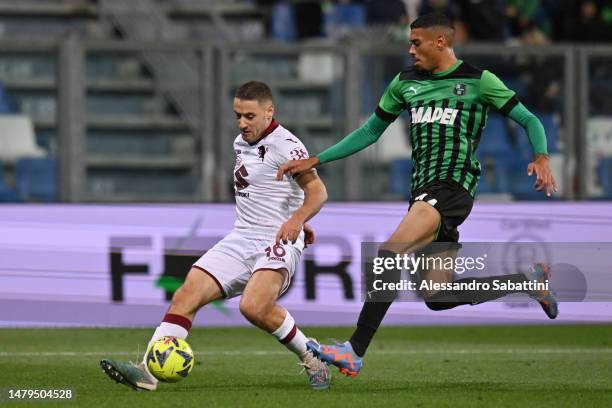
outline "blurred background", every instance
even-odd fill
[[[407,24],[421,13],[438,10],[452,15],[457,30],[457,56],[497,74],[543,122],[547,134],[552,167],[561,189],[555,200],[604,200],[612,198],[612,1],[578,0],[360,0],[329,1],[179,0],[0,0],[0,202],[232,202],[231,170],[233,166],[232,141],[238,131],[230,108],[235,87],[252,78],[268,82],[276,97],[277,119],[301,138],[314,155],[357,127],[372,113],[384,89],[396,73],[411,64],[407,49]],[[408,122],[403,116],[393,124],[379,142],[356,156],[320,168],[333,201],[406,201],[410,190],[411,149],[406,130]],[[526,166],[532,156],[526,135],[519,126],[492,111],[477,154],[484,169],[477,201],[545,200],[544,195],[533,192],[533,180],[525,176]]]

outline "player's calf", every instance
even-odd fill
[[[365,265],[365,286],[366,290],[365,297],[365,302],[393,302],[397,297],[399,292],[395,288],[398,283],[401,279],[401,269],[396,265],[395,260],[398,253],[385,249],[379,249],[376,257],[371,264]]]
[[[401,279],[401,270],[396,267],[392,267],[388,268],[384,267],[382,271],[379,270],[375,271],[383,273],[374,273],[374,268],[377,264],[381,266],[393,264],[396,257],[397,253],[381,247],[377,253],[377,257],[372,264],[366,266],[365,282],[366,292],[366,298],[357,323],[357,327],[349,341],[353,350],[357,356],[363,357],[371,341],[379,327],[387,311],[398,295],[398,291],[394,289],[396,285]],[[395,244],[385,243],[383,246],[398,249]],[[382,286],[383,290],[376,290]]]

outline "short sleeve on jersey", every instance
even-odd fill
[[[274,147],[275,149],[274,159],[279,166],[291,160],[300,160],[309,158],[309,154],[306,148],[298,138],[288,134],[280,136],[275,143]]]
[[[480,86],[480,94],[483,102],[497,109],[505,115],[508,115],[510,112],[519,102],[514,91],[510,90],[497,76],[489,71],[484,70],[481,77]]]
[[[393,122],[406,108],[406,104],[402,95],[400,92],[400,74],[398,74],[391,82],[386,89],[382,97],[376,110],[376,115],[380,118],[388,122]]]

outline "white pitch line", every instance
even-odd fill
[[[368,354],[381,355],[409,355],[428,354],[451,355],[494,354],[564,354],[587,353],[612,353],[612,348],[539,348],[532,348],[528,349],[489,349],[485,350],[473,349],[454,349],[449,350],[439,349],[392,350],[373,350]],[[68,357],[91,356],[138,356],[138,352],[117,351],[97,352],[81,352],[58,351],[54,352],[0,352],[0,357]],[[281,355],[288,353],[285,351],[203,351],[195,354],[213,356],[217,355],[228,356],[258,356]]]

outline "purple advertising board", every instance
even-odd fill
[[[0,326],[151,326],[157,324],[166,310],[171,293],[167,285],[180,282],[194,260],[230,231],[235,218],[235,209],[231,204],[173,205],[4,205],[0,207]],[[302,325],[353,325],[361,307],[361,246],[363,242],[382,242],[390,235],[405,213],[407,203],[330,203],[310,222],[316,232],[317,242],[306,250],[288,292],[280,300]],[[524,203],[492,204],[477,203],[470,217],[460,229],[462,242],[604,243],[612,243],[612,203]],[[420,302],[397,302],[386,317],[385,324],[407,325],[418,324],[481,324],[544,323],[548,320],[537,304],[525,296],[524,301],[496,302],[439,312],[430,311]],[[612,322],[612,292],[595,301],[561,303],[559,317],[554,323]],[[248,324],[239,312],[236,298],[206,307],[196,316],[195,325],[228,326]],[[611,273],[608,263],[602,272]]]

